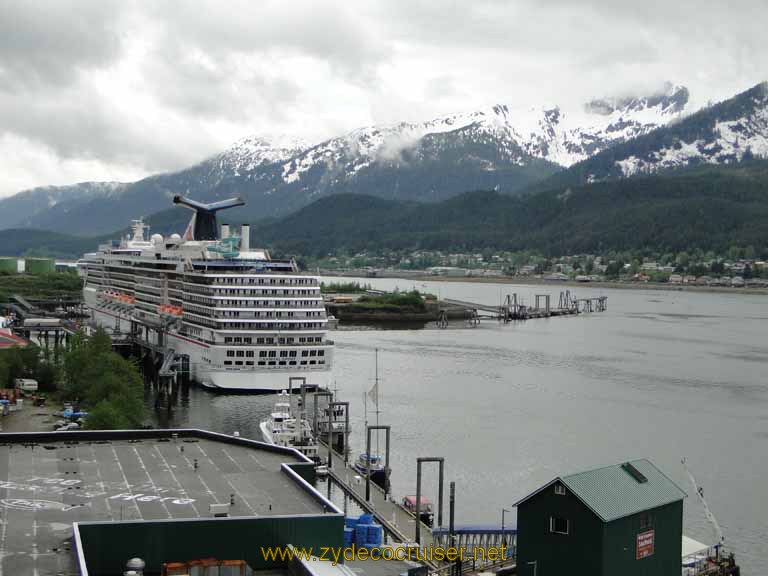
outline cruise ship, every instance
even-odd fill
[[[91,322],[117,333],[132,334],[165,352],[164,364],[177,363],[188,369],[191,380],[218,391],[276,392],[285,389],[286,378],[303,377],[309,386],[328,387],[332,365],[333,342],[327,338],[327,320],[318,277],[301,274],[294,260],[273,260],[266,249],[251,249],[249,245],[250,226],[242,225],[239,236],[224,223],[219,230],[216,215],[220,210],[243,205],[243,200],[233,199],[206,205],[177,195],[173,202],[194,211],[184,235],[174,234],[166,238],[157,233],[146,239],[148,229],[141,219],[132,222],[132,232],[121,240],[100,246],[97,252],[85,254],[78,264],[84,279],[84,300],[91,312]]]

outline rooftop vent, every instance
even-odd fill
[[[621,465],[622,469],[626,471],[630,475],[639,483],[647,483],[648,480],[646,476],[641,473],[634,465],[629,462],[627,462]]]

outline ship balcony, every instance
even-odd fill
[[[282,315],[270,313],[263,314],[251,312],[239,312],[237,315],[225,312],[210,312],[202,310],[186,305],[185,309],[190,312],[209,318],[220,320],[252,320],[277,322],[295,320],[308,320],[321,321],[327,319],[324,310],[319,310],[312,313],[300,313],[284,312]]]
[[[200,326],[219,331],[223,331],[235,333],[303,333],[317,333],[321,334],[327,332],[327,327],[322,324],[318,326],[291,325],[285,324],[278,326],[271,324],[250,324],[246,326],[228,325],[220,321],[218,322],[201,318],[197,318],[191,317],[185,313],[183,317],[184,321],[194,326]]]
[[[217,341],[213,341],[205,340],[206,343],[216,346],[227,347],[234,347],[262,349],[271,350],[300,349],[309,348],[324,349],[331,348],[335,345],[334,341],[326,339],[319,343],[285,343],[281,344],[273,343],[240,343]]]
[[[256,370],[260,371],[267,370],[288,370],[313,371],[311,370],[323,371],[328,370],[330,363],[322,359],[316,360],[236,360],[226,360],[223,364],[215,363],[207,364],[206,367],[216,370]]]

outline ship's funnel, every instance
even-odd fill
[[[189,199],[179,195],[175,195],[173,201],[176,204],[180,204],[194,210],[195,213],[192,218],[185,234],[185,239],[204,240],[218,240],[218,227],[216,219],[216,212],[225,209],[245,205],[245,202],[240,198],[236,198],[208,204],[203,203]]]

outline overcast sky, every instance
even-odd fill
[[[34,186],[93,180],[132,180],[151,173],[185,167],[221,150],[245,135],[293,134],[314,140],[373,123],[415,120],[502,102],[519,107],[547,104],[575,105],[591,98],[656,87],[668,80],[688,86],[695,101],[720,100],[768,78],[766,31],[768,1],[744,0],[734,3],[711,0],[639,1],[607,0],[467,0],[460,2],[432,0],[342,0],[338,1],[254,0],[117,0],[0,0],[0,197]]]

